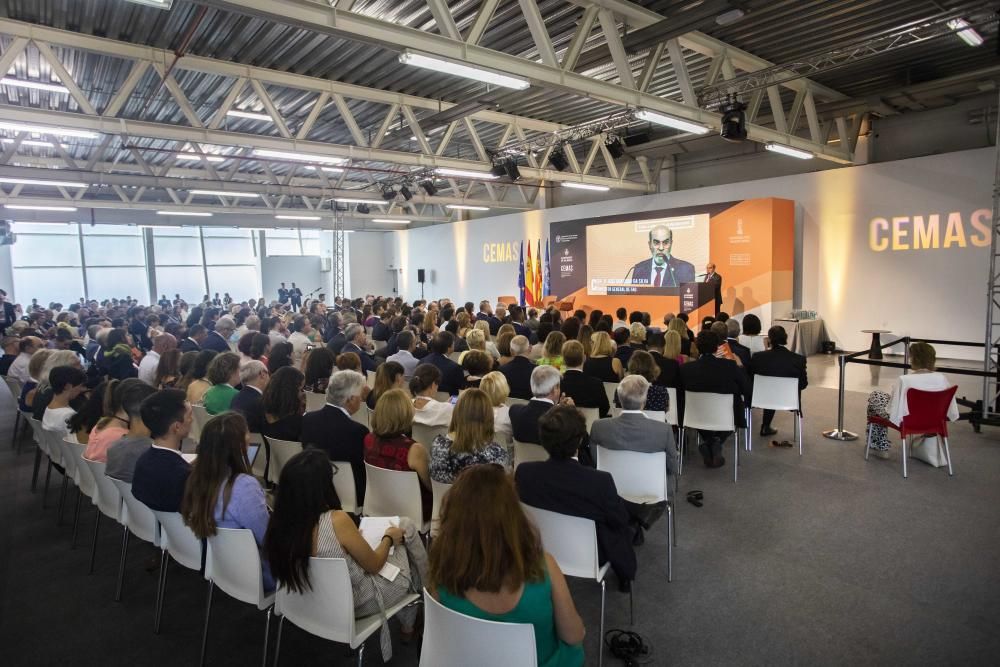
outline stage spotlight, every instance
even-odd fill
[[[435,196],[437,193],[437,189],[434,184],[432,180],[428,179],[427,180],[420,182],[420,187],[425,191],[428,196]]]
[[[366,214],[370,213],[370,209],[368,205],[364,204],[358,204],[356,207],[356,211],[361,214]]]
[[[407,201],[411,200],[413,196],[412,191],[408,188],[406,184],[402,184],[400,187],[399,192],[403,197]]]
[[[507,174],[506,169],[503,161],[493,163],[490,173],[494,176],[499,178]]]
[[[382,198],[386,201],[393,201],[396,197],[396,192],[392,188],[388,187],[384,187],[382,190]]]
[[[569,165],[568,161],[562,147],[556,147],[551,154],[549,158],[549,164],[558,171],[565,171]]]
[[[516,160],[512,158],[505,161],[505,170],[506,174],[511,181],[515,181],[520,180],[521,176]]]
[[[625,148],[623,143],[619,137],[615,135],[609,135],[605,141],[605,145],[610,155],[615,159],[621,158],[625,153]]]
[[[732,142],[741,142],[747,138],[746,119],[745,111],[748,106],[744,103],[738,101],[734,95],[730,95],[727,101],[720,106],[720,110],[722,114],[721,121],[721,137],[726,140]]]

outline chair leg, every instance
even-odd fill
[[[904,479],[908,477],[907,462],[907,437],[903,435],[902,440],[902,453],[903,475]]]
[[[205,619],[199,664],[202,667],[205,663],[209,627],[210,617],[212,606],[212,602],[214,587],[214,583],[210,580],[208,583],[208,589],[206,609]]]
[[[77,495],[74,512],[73,527],[71,549],[75,549],[77,538],[81,505],[83,496],[82,491],[77,487]]]
[[[285,618],[284,616],[281,616],[278,623],[278,627],[275,648],[275,653],[273,665],[274,667],[278,666],[283,625]]]
[[[18,444],[18,435],[21,418],[21,413],[18,408],[15,413],[15,423],[13,431],[11,446],[12,449],[16,449]]]
[[[266,615],[266,620],[263,652],[262,667],[267,667],[267,663],[269,642],[269,636],[273,607],[274,606],[267,608]]]
[[[734,460],[733,464],[734,474],[734,484],[738,481],[739,453],[740,446],[738,434],[738,431],[734,433]]]
[[[365,647],[365,643],[362,643],[359,647],[357,653],[357,661],[356,663],[357,667],[363,667],[363,659]]]
[[[948,468],[949,476],[953,476],[952,461],[951,461],[949,444],[947,437],[942,437],[941,439],[944,445],[945,452]]]
[[[43,491],[42,505],[43,509],[47,509],[47,493],[49,488],[52,466],[51,460],[48,460],[46,471],[46,476]]]
[[[630,615],[630,626],[634,626],[634,610],[633,595],[633,591],[630,586],[629,593]]]
[[[66,497],[68,490],[68,476],[64,473],[60,491],[60,496],[56,520],[56,525],[60,527],[62,520],[62,516],[65,504]]]
[[[168,552],[164,549],[161,553],[160,571],[154,615],[154,634],[159,634],[162,615],[162,609],[165,593],[167,574],[167,570],[169,563]]]
[[[124,576],[129,538],[129,532],[128,527],[123,525],[123,538],[118,577],[115,595],[115,600],[116,602],[120,601],[122,593]]]
[[[31,486],[31,492],[35,493],[37,485],[37,481],[41,460],[42,453],[40,448],[37,448],[36,450]]]
[[[799,455],[802,456],[803,452],[803,430],[802,417],[801,412],[797,412],[794,416],[795,416],[795,425],[797,429],[796,437],[798,441],[799,451]]]
[[[678,431],[678,477],[683,473],[683,468],[685,448],[685,429],[683,426],[679,426]]]
[[[605,618],[605,606],[606,584],[606,580],[600,581],[601,587],[601,607],[599,645],[600,645],[599,662],[599,667],[602,667],[603,663],[603,654]]]
[[[745,411],[746,427],[744,435],[745,435],[745,450],[748,452],[752,452],[752,439],[751,435],[752,431],[752,410],[748,407]]]
[[[672,508],[668,503],[667,510],[667,525],[668,539],[667,548],[668,554],[667,565],[668,583],[672,582],[672,564],[673,548],[676,538],[674,531],[674,517]]]
[[[102,512],[98,509],[95,521],[94,533],[93,537],[92,550],[88,574],[92,574],[94,569],[97,544],[99,528],[102,515]]]
[[[872,424],[868,423],[866,430],[866,437],[865,458],[866,462],[868,460],[871,447],[872,429]]]

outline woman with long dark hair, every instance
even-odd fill
[[[204,539],[215,535],[218,528],[246,528],[252,531],[259,548],[263,543],[269,520],[263,489],[252,475],[247,453],[249,433],[244,416],[234,412],[226,412],[210,419],[202,429],[197,458],[187,481],[181,511],[185,522],[199,538]],[[262,558],[264,591],[274,591],[274,582],[265,558]]]
[[[292,457],[282,470],[272,516],[265,539],[265,549],[275,581],[290,590],[298,592],[310,590],[309,557],[344,558],[351,578],[356,617],[378,614],[397,603],[408,593],[419,591],[426,574],[426,552],[413,523],[408,518],[400,518],[400,525],[388,527],[374,550],[360,532],[350,515],[342,511],[340,501],[333,486],[330,460],[323,450],[310,448]],[[398,612],[404,641],[412,637],[417,608],[411,607]],[[391,643],[387,624],[383,624],[381,639],[384,660],[391,658]],[[392,581],[378,574],[387,562],[400,569]]]
[[[264,436],[277,439],[298,442],[301,436],[302,420],[306,405],[304,389],[304,375],[297,369],[289,366],[280,369],[271,376],[262,396],[262,404],[265,415],[262,431]]]
[[[176,387],[186,391],[186,399],[193,404],[201,403],[205,394],[212,385],[206,378],[208,367],[218,352],[214,350],[203,350],[198,352],[195,360],[188,373],[183,376]]]
[[[107,335],[98,365],[102,373],[113,379],[125,379],[129,377],[137,377],[138,371],[133,361],[131,342],[128,334],[124,329],[114,328]]]
[[[334,369],[336,357],[332,351],[325,347],[317,347],[310,352],[306,361],[304,369],[306,390],[315,393],[325,393],[328,381]]]
[[[292,344],[285,342],[280,342],[272,345],[268,359],[268,369],[272,376],[281,368],[293,365],[292,355],[293,349]]]

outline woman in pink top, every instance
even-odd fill
[[[109,380],[104,392],[104,415],[91,430],[84,453],[85,458],[106,463],[108,447],[128,433],[129,418],[122,407],[123,389],[127,388],[127,383],[140,382],[136,377],[125,381],[113,379]]]

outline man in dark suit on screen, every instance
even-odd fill
[[[694,281],[695,273],[693,264],[679,259],[672,255],[673,233],[671,229],[664,225],[659,225],[650,230],[648,243],[651,256],[635,264],[625,276],[625,284],[640,285],[659,287],[678,287],[681,283]]]

